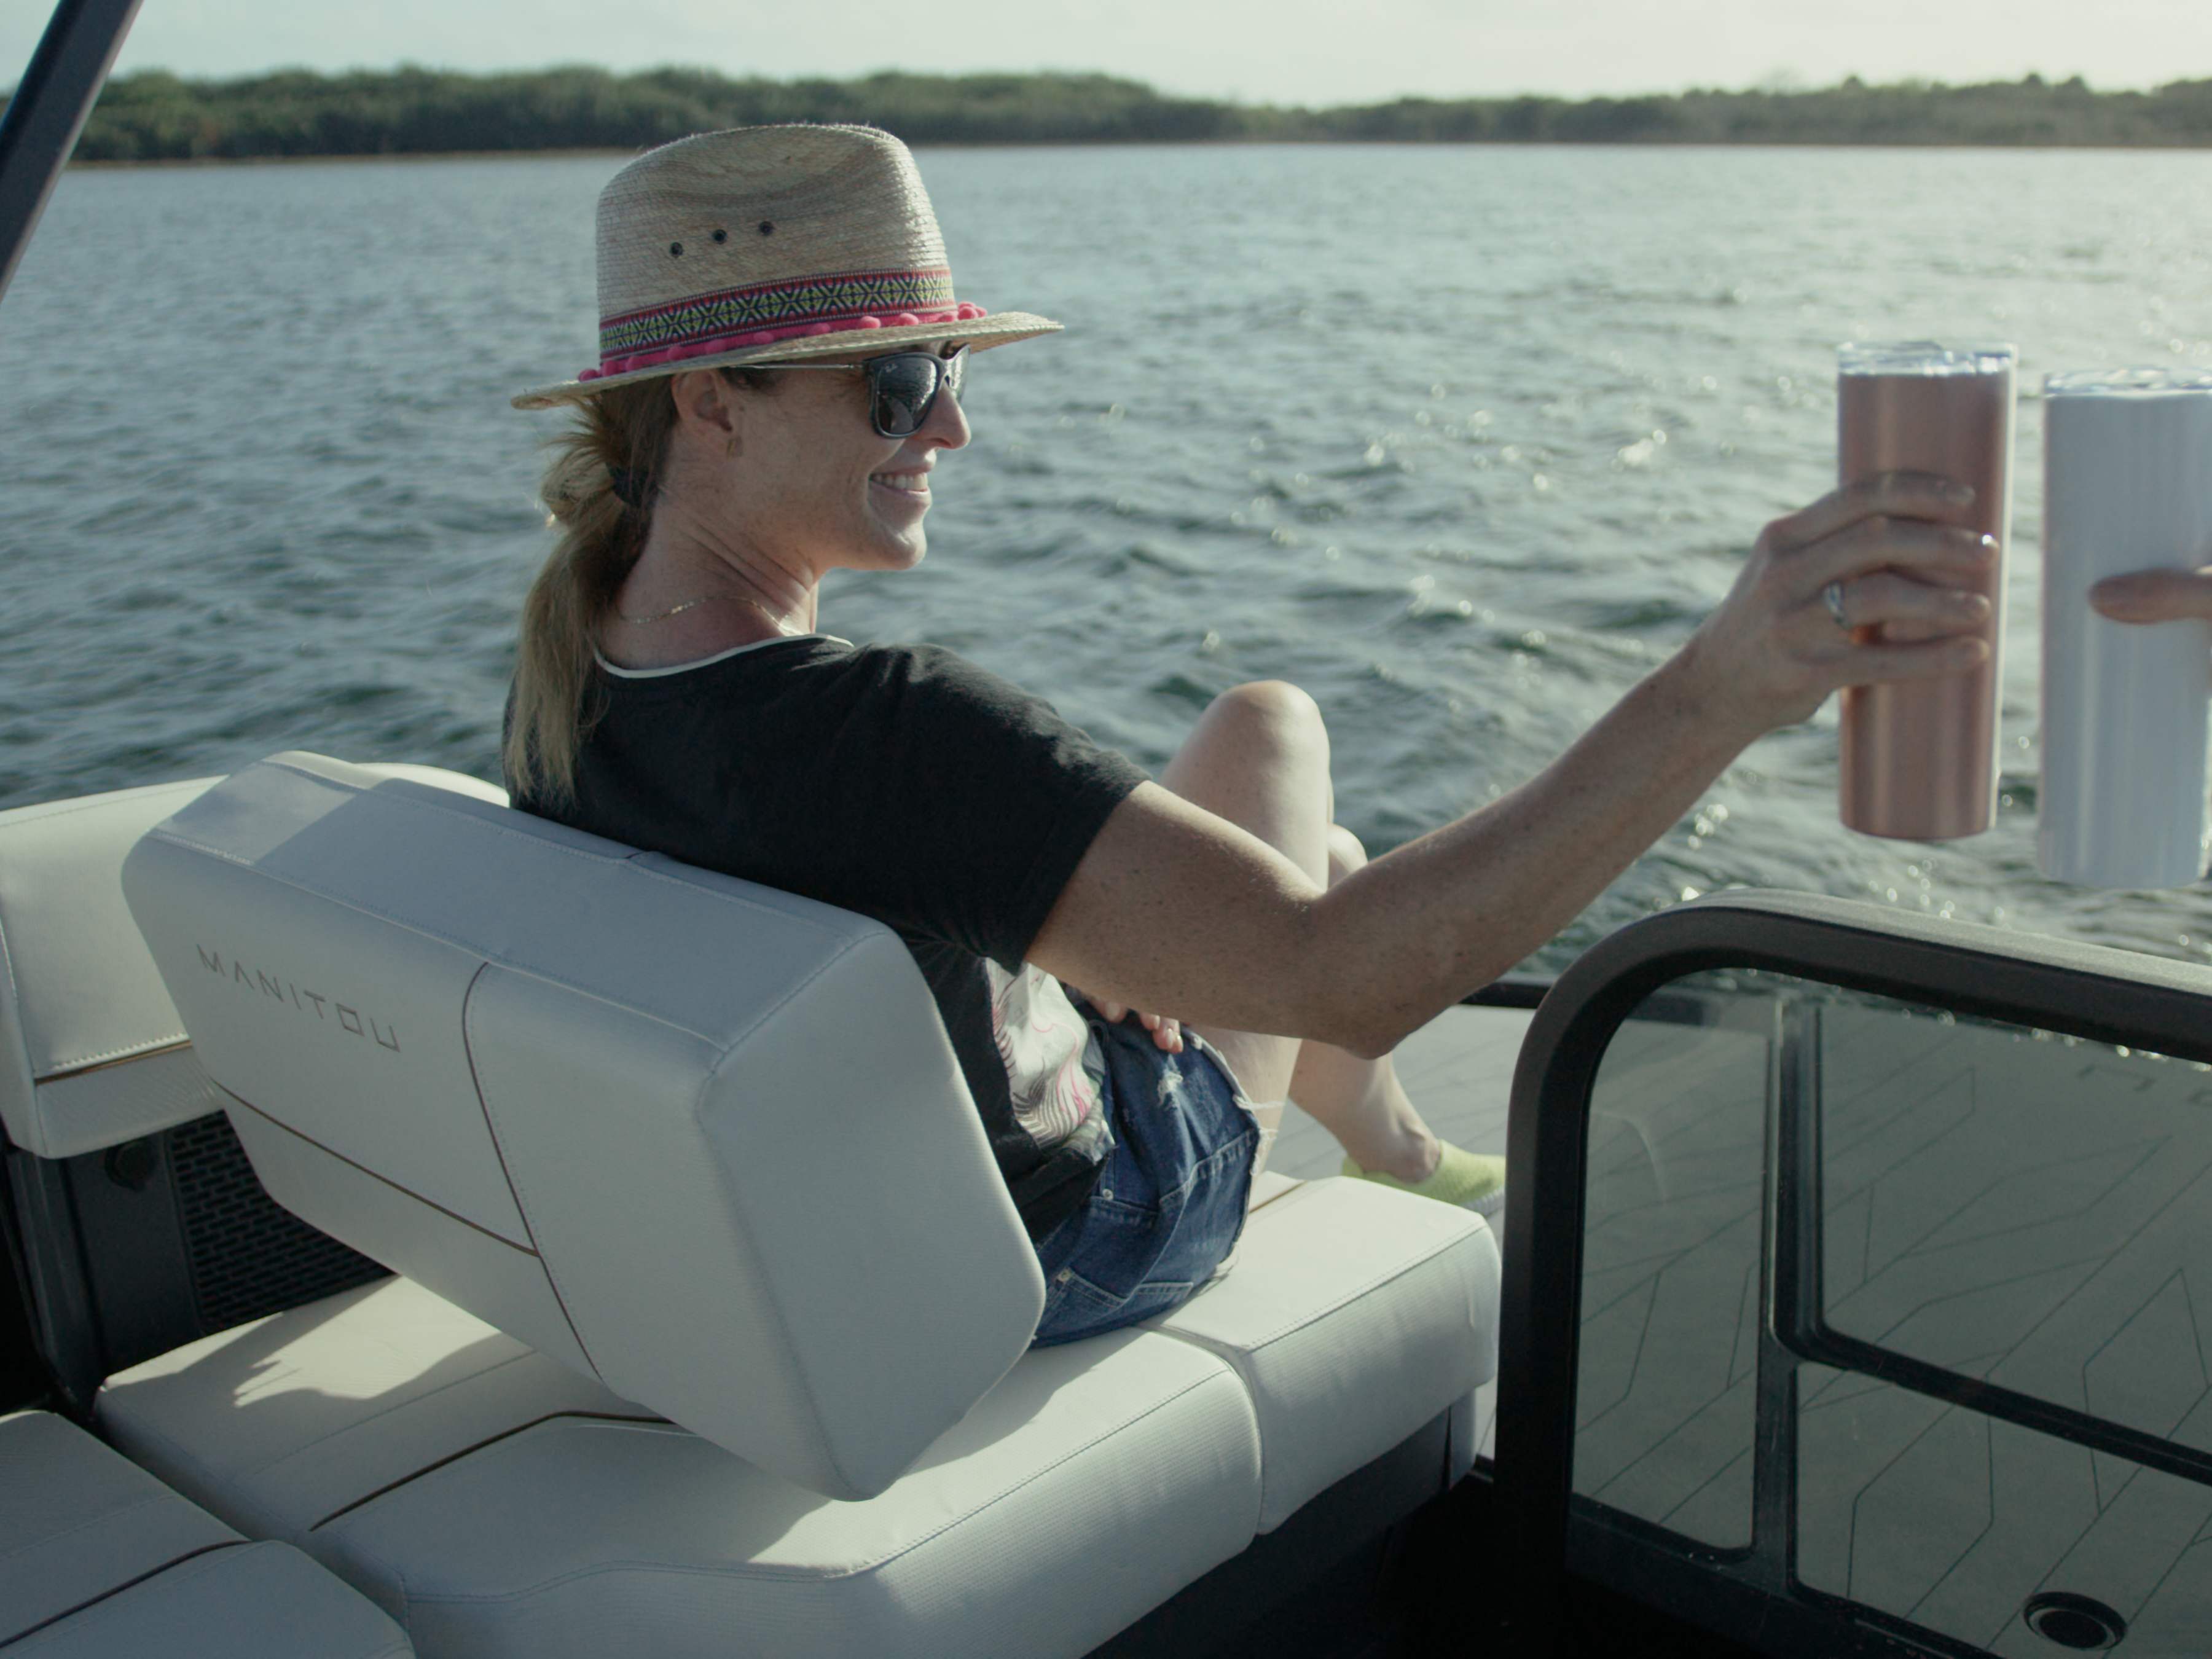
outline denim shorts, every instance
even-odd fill
[[[1115,1139],[1091,1193],[1081,1206],[1036,1244],[1048,1292],[1034,1346],[1048,1346],[1097,1335],[1173,1310],[1207,1284],[1231,1255],[1243,1226],[1260,1136],[1259,1125],[1226,1064],[1212,1047],[1186,1031],[1182,1054],[1163,1053],[1133,1014],[1116,1025],[1080,1003],[1077,1005],[1099,1040],[1105,1063],[1102,1103]]]

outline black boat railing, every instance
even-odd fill
[[[137,11],[140,0],[61,0],[4,112],[0,113],[0,299],[3,296],[46,205],[99,94]]]
[[[2212,1062],[2212,969],[2118,950],[1927,918],[1891,908],[1806,896],[1742,891],[1714,896],[1638,922],[1595,945],[1561,976],[1532,1021],[1513,1082],[1495,1480],[1510,1559],[1504,1578],[1516,1652],[1546,1652],[1559,1617],[1572,1529],[1577,1565],[1599,1560],[1623,1589],[1674,1604],[1701,1597],[1714,1630],[1773,1650],[1983,1651],[1875,1606],[1809,1588],[1798,1578],[1800,1378],[1806,1366],[1832,1368],[1931,1401],[2201,1486],[2212,1487],[2212,1454],[2195,1446],[1832,1327],[1822,1285],[1821,998],[1777,995],[1771,1001],[1759,1204],[1758,1313],[1747,1548],[1716,1550],[1574,1492],[1589,1176],[1590,1115],[1606,1055],[1627,1021],[1651,1019],[1678,981],[1719,973],[1783,976],[1802,986],[1914,1005],[1925,1015],[2022,1028],[2016,1035],[2085,1041],[2182,1061]]]

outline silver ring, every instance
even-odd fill
[[[1844,583],[1839,579],[1830,582],[1822,589],[1820,598],[1826,610],[1838,628],[1846,633],[1850,633],[1852,626],[1845,613],[1844,599]]]

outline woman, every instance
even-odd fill
[[[1691,641],[1541,776],[1500,801],[1371,863],[1333,817],[1327,732],[1310,698],[1279,682],[1237,687],[1214,702],[1156,783],[1006,683],[933,647],[857,647],[817,630],[819,582],[830,569],[904,570],[922,559],[933,471],[971,435],[957,397],[969,354],[1060,326],[956,301],[933,214],[904,147],[869,128],[781,127],[704,135],[647,154],[609,184],[599,208],[601,364],[516,403],[577,406],[544,490],[562,538],[526,603],[505,758],[517,802],[589,830],[878,916],[902,933],[931,988],[1049,1285],[1038,1341],[1070,1340],[1164,1310],[1203,1285],[1232,1249],[1271,1120],[1291,1098],[1335,1133],[1356,1172],[1455,1202],[1495,1203],[1504,1169],[1438,1141],[1404,1094],[1388,1059],[1398,1040],[1547,941],[1683,812],[1754,736],[1805,717],[1838,685],[1956,672],[1982,660],[1985,601],[1960,589],[1994,553],[1986,539],[1930,522],[1966,497],[1940,479],[1889,477],[1768,526],[1733,592]]]

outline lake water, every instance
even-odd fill
[[[1834,342],[1928,335],[2018,340],[2025,386],[2057,368],[2212,362],[2212,155],[2164,154],[1342,147],[923,152],[963,297],[1062,319],[1066,335],[981,357],[968,388],[977,441],[939,471],[928,562],[911,575],[836,582],[823,623],[851,638],[939,641],[1047,696],[1097,734],[1156,767],[1212,695],[1239,680],[1282,676],[1316,693],[1335,732],[1340,816],[1376,848],[1400,842],[1524,781],[1671,649],[1724,592],[1759,526],[1832,483]],[[0,806],[227,769],[282,747],[492,772],[516,605],[546,545],[532,503],[538,444],[557,416],[514,414],[506,398],[592,361],[592,199],[622,158],[599,156],[74,173],[62,183],[0,319]],[[2040,417],[2032,398],[2019,420],[2004,721],[2005,809],[1993,834],[1937,848],[1859,839],[1835,821],[1835,712],[1761,741],[1538,963],[1554,970],[1600,931],[1734,882],[1826,891],[2203,959],[2212,954],[2212,894],[2074,891],[2033,870]]]

